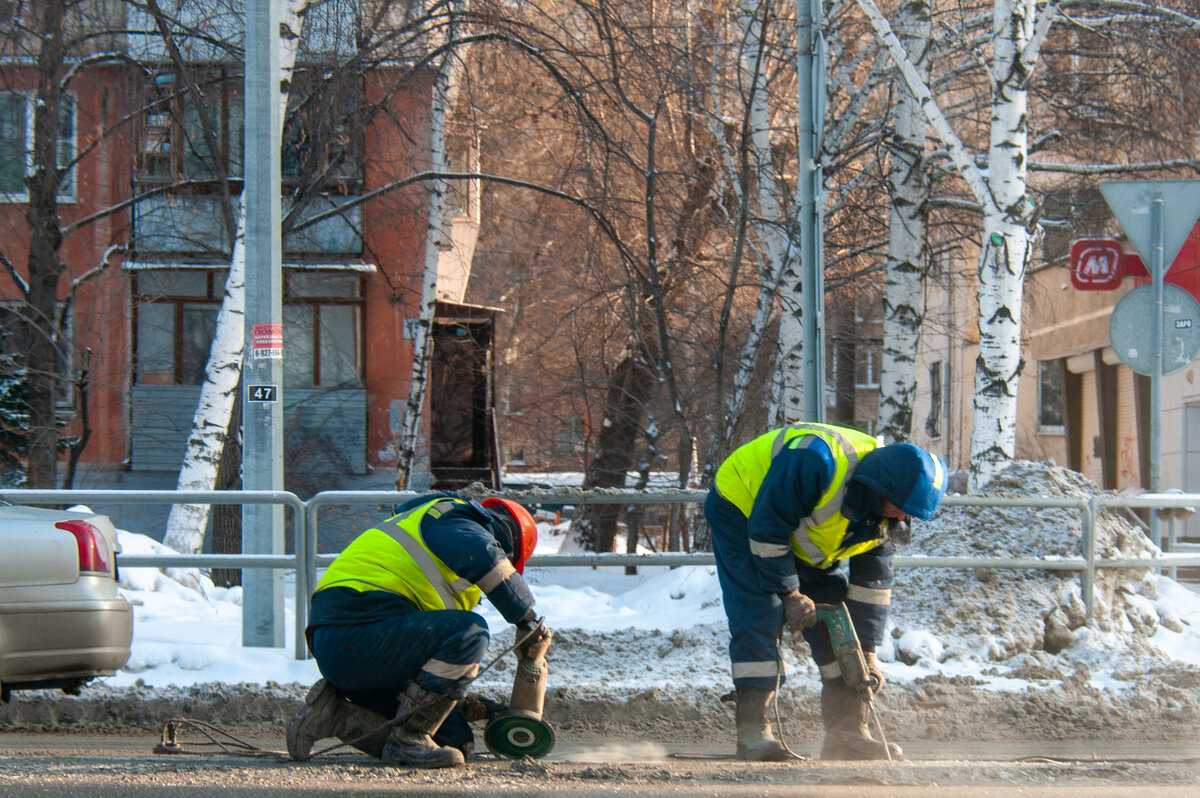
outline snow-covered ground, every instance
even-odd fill
[[[900,571],[894,597],[891,640],[879,652],[888,684],[899,685],[933,677],[967,677],[980,689],[1017,692],[1081,677],[1090,689],[1119,690],[1141,686],[1141,675],[1175,668],[1194,675],[1200,668],[1200,594],[1149,570],[1104,571],[1096,584],[1098,617],[1085,624],[1078,573],[1046,571],[974,571],[912,568]],[[540,609],[555,632],[551,678],[582,692],[627,694],[668,685],[703,690],[728,690],[727,627],[714,566],[641,569],[638,575],[626,575],[623,568],[560,567],[531,569],[526,573]],[[285,622],[286,646],[280,650],[241,646],[241,589],[216,588],[201,572],[122,568],[121,592],[136,605],[132,656],[123,670],[104,681],[107,686],[181,687],[203,683],[308,684],[320,677],[314,661],[293,659],[293,599],[289,585]],[[996,556],[1076,556],[1080,535],[1079,520],[1064,511],[946,507],[933,522],[918,525],[908,554]],[[1048,464],[1017,463],[989,488],[991,494],[1082,495],[1097,491],[1080,476]],[[1116,515],[1104,517],[1097,532],[1103,555],[1148,556],[1154,547],[1140,530]],[[802,642],[785,639],[782,651],[791,679],[816,684],[816,674]],[[577,551],[564,524],[541,523],[537,554]],[[127,554],[165,551],[160,544],[145,536],[121,532],[121,546]],[[499,644],[511,640],[511,630],[486,601],[479,607]],[[481,678],[478,686],[504,689],[510,678],[501,664]]]

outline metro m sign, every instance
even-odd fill
[[[1114,240],[1093,240],[1085,239],[1073,242],[1070,252],[1070,262],[1072,267],[1071,280],[1074,287],[1079,290],[1114,290],[1121,285],[1122,274],[1120,269],[1122,252],[1118,243]]]

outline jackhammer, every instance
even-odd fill
[[[891,748],[888,744],[880,721],[873,704],[873,697],[882,686],[877,676],[869,672],[862,648],[848,610],[844,602],[836,604],[816,604],[816,620],[826,625],[843,681],[849,687],[864,694],[868,709],[890,762],[891,758]]]
[[[529,646],[517,646],[518,656],[509,708],[489,721],[484,732],[485,743],[492,753],[509,758],[521,759],[527,756],[535,759],[543,757],[554,748],[555,734],[552,726],[542,718],[548,670],[545,655],[549,648],[552,636],[540,617],[531,629],[518,629],[518,635],[524,634],[522,640],[536,638]]]

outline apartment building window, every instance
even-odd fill
[[[32,92],[0,92],[0,202],[27,202],[29,198],[25,177],[33,172],[34,116],[36,94]],[[61,169],[70,166],[75,157],[76,147],[75,103],[72,94],[64,93],[61,97],[58,110],[59,118],[59,132],[55,164]],[[59,187],[58,198],[66,202],[75,198],[75,171],[72,167],[63,177]]]
[[[929,377],[929,399],[930,405],[925,424],[926,431],[931,439],[938,439],[942,437],[941,420],[944,397],[944,390],[942,362],[938,361],[929,365],[928,373]]]
[[[584,450],[585,436],[585,424],[582,418],[571,416],[557,420],[558,433],[554,441],[551,454],[557,456],[565,456],[580,453]]]
[[[336,193],[353,193],[358,190],[362,168],[362,136],[360,120],[362,113],[361,78],[352,71],[333,71],[316,67],[303,67],[294,71],[291,76],[289,97],[290,102],[282,138],[281,175],[284,184],[320,184]]]
[[[214,180],[221,174],[239,178],[243,170],[244,99],[242,77],[219,70],[205,70],[191,76],[201,88],[204,98],[203,109],[191,100],[178,75],[169,69],[154,75],[147,89],[150,96],[140,120],[137,165],[139,179],[151,181],[172,181],[180,179],[203,181]]]
[[[0,25],[6,25],[28,18],[28,10],[26,6],[25,0],[0,0]]]
[[[881,348],[879,343],[872,341],[862,341],[855,348],[855,389],[878,389],[880,385]]]
[[[135,273],[135,381],[147,385],[193,385],[202,383],[227,278],[226,270],[201,268],[137,269]],[[283,305],[284,341],[283,377],[285,387],[344,387],[361,385],[363,279],[359,271],[285,269]]]
[[[1062,433],[1064,429],[1062,375],[1062,364],[1059,360],[1038,361],[1038,423],[1039,433]]]

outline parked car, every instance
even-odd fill
[[[108,516],[86,512],[74,512],[0,504],[0,701],[8,701],[12,690],[58,688],[71,694],[98,676],[113,675],[129,658],[133,624],[132,605],[118,595],[116,555],[119,549],[116,531]]]

